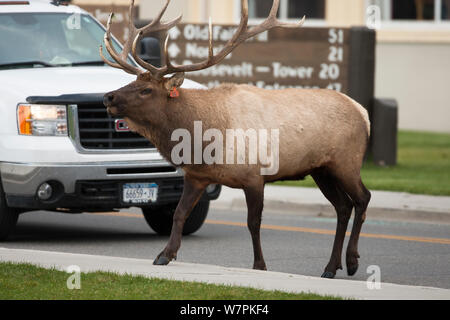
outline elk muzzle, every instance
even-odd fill
[[[119,100],[115,92],[110,92],[106,94],[105,94],[103,99],[103,103],[107,109],[108,114],[114,117],[122,116],[125,109],[118,104],[118,100]]]

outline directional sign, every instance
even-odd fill
[[[262,88],[277,89],[293,87],[302,88],[328,88],[344,92],[348,92],[350,29],[340,28],[310,28],[288,29],[276,28],[260,35],[241,45],[220,64],[198,72],[190,73],[189,77],[210,87],[226,82],[241,83],[248,83]],[[202,24],[183,24],[171,30],[170,37],[169,53],[175,63],[182,64],[195,63],[208,58],[208,46],[209,40],[208,25]],[[220,50],[234,34],[237,26],[217,25],[213,27],[214,52]]]
[[[179,29],[175,25],[175,27],[169,30],[170,39],[175,40],[178,38],[181,33]]]
[[[173,42],[170,46],[169,44],[168,51],[170,58],[176,58],[181,51],[180,50],[178,46],[174,43]]]

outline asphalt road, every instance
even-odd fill
[[[138,209],[129,209],[119,213],[74,215],[46,212],[32,212],[24,214],[20,217],[16,232],[8,241],[0,244],[3,247],[127,257],[153,259],[164,247],[168,238],[156,235],[147,225]],[[339,271],[336,278],[366,280],[369,276],[366,269],[371,265],[380,266],[382,282],[450,288],[450,225],[429,224],[408,222],[370,220],[370,216],[363,228],[360,244],[360,268],[354,277],[347,277],[345,270]],[[320,276],[329,258],[331,251],[336,223],[334,219],[305,217],[289,214],[265,213],[263,221],[262,244],[266,262],[269,270],[314,276]],[[250,235],[245,225],[246,213],[241,211],[231,211],[211,210],[206,224],[195,234],[184,238],[178,256],[178,261],[236,267],[251,268],[253,261],[253,256]]]

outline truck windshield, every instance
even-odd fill
[[[93,65],[104,65],[99,54],[99,47],[102,43],[105,30],[93,19],[88,15],[81,14],[77,17],[71,14],[57,13],[2,13],[0,17],[0,69],[44,67]],[[116,50],[120,50],[118,44],[115,40],[113,44]],[[105,57],[111,58],[105,49]]]

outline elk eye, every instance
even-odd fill
[[[152,93],[152,89],[151,88],[147,88],[141,91],[142,96],[143,95],[148,95]]]

